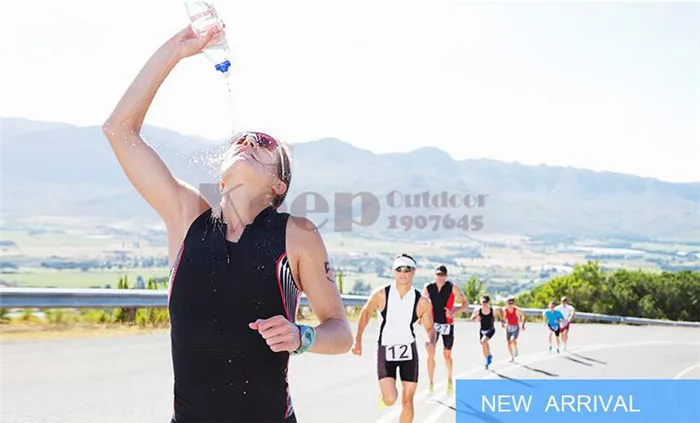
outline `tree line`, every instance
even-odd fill
[[[583,264],[576,264],[571,274],[553,278],[548,282],[529,291],[516,296],[516,305],[527,308],[546,308],[551,300],[558,302],[561,297],[566,296],[569,303],[579,311],[612,315],[681,321],[700,321],[700,272],[690,270],[654,272],[639,270],[629,270],[621,269],[610,272],[604,272],[597,261]]]

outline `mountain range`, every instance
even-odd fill
[[[318,193],[328,205],[326,212],[307,215],[318,224],[327,221],[322,230],[338,230],[332,224],[348,221],[350,214],[359,222],[362,214],[371,224],[353,227],[353,231],[367,235],[376,233],[422,239],[446,236],[468,236],[474,232],[515,234],[537,237],[582,237],[692,241],[700,240],[700,183],[674,183],[624,174],[543,165],[533,166],[482,159],[455,160],[446,152],[434,147],[425,147],[406,153],[375,154],[337,139],[326,139],[292,144],[293,181],[284,209],[298,213],[306,192]],[[81,217],[109,222],[127,219],[157,223],[158,217],[132,188],[118,164],[99,126],[81,127],[62,123],[40,122],[17,118],[2,118],[0,129],[2,140],[2,213],[6,224],[31,215]],[[162,128],[145,126],[143,136],[159,153],[177,176],[203,189],[212,200],[216,199],[216,157],[221,151],[221,142],[193,136],[187,136]],[[446,204],[440,208],[407,202],[404,196],[421,197],[426,193],[428,197],[467,197],[471,207]],[[376,199],[374,206],[360,207],[358,199],[352,209],[341,206],[336,193],[361,193]],[[444,228],[445,219],[441,217],[439,230],[432,231],[438,217],[447,214],[453,219],[451,227]],[[459,220],[470,223],[457,230]],[[633,160],[633,153],[619,160]],[[313,200],[308,199],[308,209],[313,209]],[[424,229],[416,228],[422,223],[428,223]]]

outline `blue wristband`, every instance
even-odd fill
[[[313,327],[305,325],[301,325],[297,324],[296,326],[299,328],[301,344],[296,350],[289,352],[293,355],[298,355],[303,353],[309,350],[313,345],[315,341],[316,335],[316,331]]]

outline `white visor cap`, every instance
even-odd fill
[[[407,257],[402,256],[397,258],[396,258],[393,263],[393,270],[397,270],[399,267],[404,266],[408,266],[412,268],[416,268],[416,262],[411,259]]]

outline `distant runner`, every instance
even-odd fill
[[[453,364],[451,351],[454,343],[454,321],[453,317],[459,313],[469,308],[468,302],[465,296],[457,285],[447,280],[447,268],[443,265],[439,265],[435,270],[436,280],[425,285],[423,292],[423,296],[429,298],[432,304],[434,325],[436,332],[442,337],[444,358],[447,369],[447,395],[451,394],[453,390]],[[427,363],[429,378],[429,393],[433,394],[434,386],[435,354],[428,351],[428,358]],[[454,309],[455,298],[458,297],[461,305]]]
[[[549,310],[544,311],[543,314],[545,322],[544,323],[550,330],[548,337],[549,341],[549,351],[551,354],[552,348],[552,334],[556,335],[557,349],[557,354],[561,353],[560,352],[560,325],[564,320],[564,316],[560,311],[555,309],[555,302],[551,301],[549,304]]]
[[[494,314],[499,314],[502,321],[502,316],[500,310],[494,310],[490,305],[490,297],[484,294],[481,298],[481,306],[473,311],[471,318],[472,320],[480,322],[480,326],[479,337],[483,354],[486,359],[485,367],[487,370],[492,362],[492,356],[490,350],[489,340],[495,335]]]
[[[379,333],[377,351],[377,368],[380,391],[379,403],[381,407],[393,405],[399,397],[396,385],[397,374],[401,374],[402,386],[400,423],[411,423],[414,417],[414,399],[419,373],[419,355],[413,328],[414,323],[420,319],[428,335],[429,340],[425,346],[429,354],[434,352],[437,336],[433,323],[430,301],[422,296],[412,285],[416,267],[416,262],[409,254],[396,255],[393,265],[395,283],[374,290],[361,312],[355,343],[352,349],[353,354],[362,355],[362,335],[374,310],[379,310]]]
[[[502,325],[506,330],[506,338],[511,359],[511,363],[518,355],[518,346],[517,341],[520,329],[525,330],[525,315],[514,305],[515,301],[514,295],[507,298],[507,305],[504,311],[504,320],[502,321]]]
[[[554,309],[559,310],[564,317],[564,323],[560,326],[561,336],[563,344],[563,348],[566,352],[567,348],[568,335],[569,331],[571,322],[573,320],[575,313],[575,308],[568,304],[568,300],[567,297],[561,297],[561,304]]]

